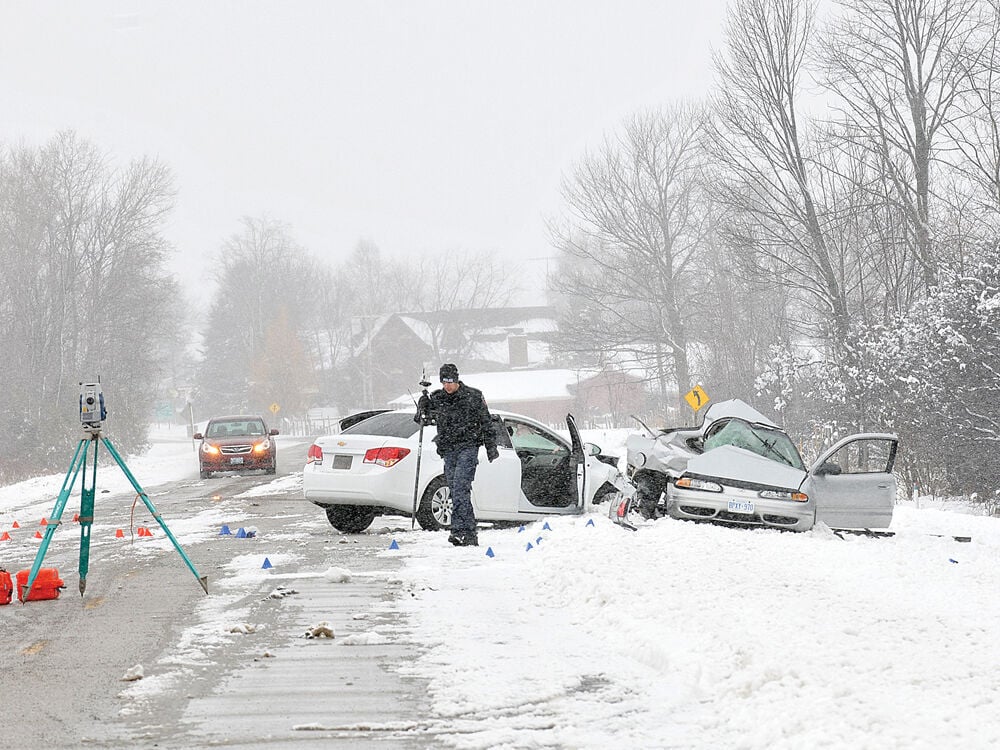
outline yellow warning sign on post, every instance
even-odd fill
[[[279,410],[280,410],[280,406],[276,403],[272,403],[269,408],[272,414],[276,415]]]
[[[693,388],[685,395],[685,399],[691,408],[696,412],[706,405],[710,399],[706,393],[700,385],[697,385]]]

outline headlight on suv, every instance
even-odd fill
[[[718,483],[690,477],[680,477],[675,481],[675,486],[682,488],[712,492],[723,492],[722,486]]]
[[[764,499],[781,500],[799,502],[808,502],[808,495],[804,493],[784,490],[762,490],[758,492],[758,496]]]

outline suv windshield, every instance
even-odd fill
[[[727,421],[721,428],[711,427],[704,443],[705,452],[723,445],[730,445],[747,450],[766,458],[786,464],[800,470],[805,470],[802,460],[793,442],[784,432],[757,424],[752,424],[741,419],[734,418]]]
[[[265,434],[263,422],[259,420],[240,420],[238,421],[217,421],[210,424],[207,431],[207,436],[215,438],[234,436],[261,436]]]
[[[371,417],[355,424],[343,430],[341,434],[373,435],[404,438],[412,437],[420,428],[415,421],[413,413],[385,412]]]

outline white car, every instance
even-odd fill
[[[416,495],[416,519],[427,531],[450,527],[452,503],[444,477],[444,463],[436,453],[434,425],[424,427],[421,445],[419,425],[414,421],[414,410],[376,412],[360,421],[344,421],[341,433],[319,437],[309,450],[303,473],[303,497],[324,509],[332,526],[345,533],[363,532],[379,514],[412,515]],[[631,496],[633,487],[595,444],[583,444],[572,416],[567,414],[568,441],[541,423],[524,416],[505,412],[493,412],[499,457],[490,463],[481,447],[476,477],[472,487],[472,500],[477,520],[493,522],[524,522],[550,515],[583,513],[596,503]],[[421,466],[417,479],[418,452]]]
[[[647,519],[663,513],[675,518],[806,531],[820,521],[834,529],[881,529],[890,526],[896,494],[896,481],[892,472],[899,441],[895,434],[867,433],[847,436],[830,447],[808,468],[791,439],[779,426],[740,400],[731,400],[710,405],[701,426],[630,435],[626,440],[628,471],[637,488],[635,502],[621,503],[611,516],[626,525],[628,513],[635,506]]]

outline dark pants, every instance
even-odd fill
[[[453,532],[461,533],[476,532],[476,521],[471,501],[471,486],[475,476],[478,463],[478,447],[468,447],[449,451],[443,454],[445,478],[448,485],[453,506],[451,528]]]

